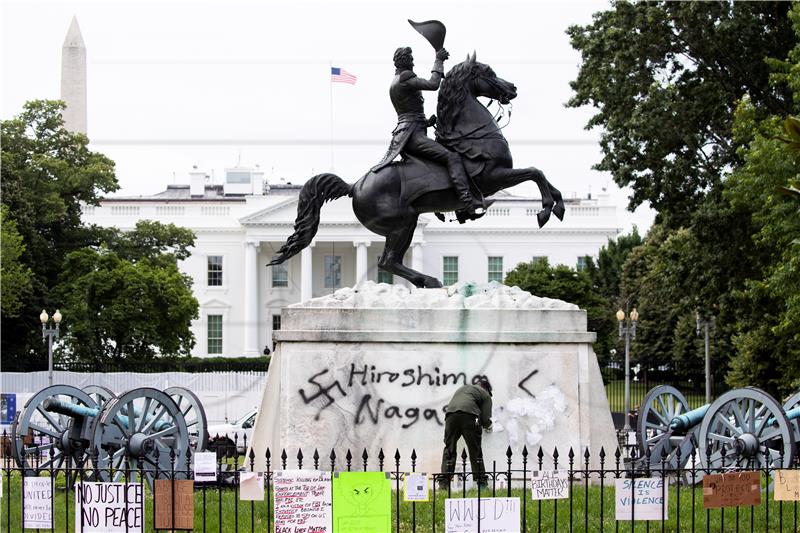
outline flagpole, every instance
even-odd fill
[[[330,100],[329,104],[330,116],[330,163],[330,170],[333,174],[334,170],[334,145],[333,141],[334,137],[333,112],[333,81],[331,77],[332,75],[332,61],[329,61],[329,96]]]

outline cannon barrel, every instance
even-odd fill
[[[672,419],[670,423],[670,428],[674,431],[686,431],[700,424],[709,408],[710,404],[705,405],[677,416]]]
[[[42,405],[46,411],[62,414],[74,418],[84,418],[95,417],[99,415],[101,409],[87,407],[82,405],[67,402],[53,398],[47,398]],[[153,425],[154,431],[161,431],[172,426],[172,423],[158,419]],[[124,415],[119,414],[115,416],[123,425],[128,426],[128,417]]]
[[[788,421],[791,421],[800,419],[800,407],[796,407],[785,412],[786,417]],[[768,425],[773,426],[777,426],[778,422],[775,417],[771,417],[768,421]]]
[[[74,418],[78,418],[95,417],[99,414],[100,410],[96,408],[92,408],[82,405],[64,401],[53,398],[48,398],[43,401],[42,406],[47,411],[62,414]]]

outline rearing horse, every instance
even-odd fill
[[[378,263],[379,268],[408,280],[417,287],[433,288],[442,286],[439,280],[404,266],[402,260],[411,242],[420,214],[456,211],[461,205],[444,166],[410,156],[401,162],[395,162],[376,172],[369,172],[351,186],[333,173],[315,175],[305,183],[300,192],[294,231],[268,266],[284,262],[310,244],[318,229],[320,211],[324,202],[344,196],[351,196],[355,215],[366,228],[386,238],[384,251]],[[535,182],[541,193],[543,208],[537,215],[539,227],[548,222],[551,212],[562,220],[565,211],[562,196],[547,180],[542,172],[534,167],[514,169],[508,144],[491,113],[476,97],[484,96],[505,104],[517,96],[516,87],[511,83],[496,76],[490,66],[476,61],[474,54],[450,70],[439,91],[437,141],[462,155],[466,169],[473,183],[485,197],[528,180]]]

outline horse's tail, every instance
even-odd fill
[[[352,185],[348,184],[334,174],[328,173],[323,173],[310,178],[303,186],[300,192],[296,219],[293,233],[278,251],[278,255],[267,266],[280,264],[298,253],[310,244],[317,231],[320,220],[320,210],[325,202],[345,196],[352,196]]]

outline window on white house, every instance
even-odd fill
[[[282,263],[271,266],[272,272],[272,287],[288,287],[288,269],[287,262]],[[273,256],[274,260],[277,256]]]
[[[458,282],[458,256],[443,256],[443,272],[442,281],[444,285],[451,285]]]
[[[208,354],[223,354],[223,332],[222,315],[207,315],[207,338]]]
[[[207,286],[223,286],[223,256],[207,256]]]
[[[488,282],[495,281],[502,283],[503,279],[503,257],[493,257],[488,257]]]
[[[335,255],[326,255],[324,258],[324,288],[341,288],[341,256]]]

